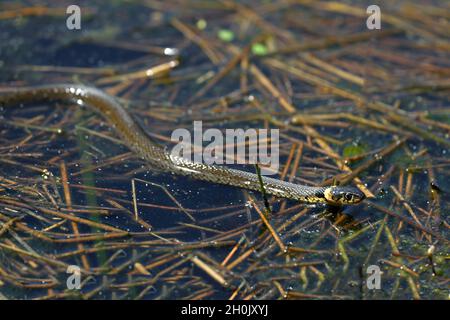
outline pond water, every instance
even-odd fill
[[[368,197],[361,204],[336,208],[267,196],[272,211],[266,224],[262,218],[266,209],[260,193],[179,176],[156,169],[135,155],[106,119],[73,101],[33,101],[0,106],[0,298],[25,299],[438,299],[448,299],[449,222],[448,217],[450,108],[449,104],[450,44],[444,5],[437,1],[392,1],[382,7],[382,30],[369,30],[366,25],[368,2],[323,3],[271,1],[110,1],[80,1],[80,27],[72,30],[75,11],[65,12],[71,1],[10,1],[0,4],[0,93],[14,88],[47,84],[75,83],[98,87],[116,98],[155,142],[171,149],[171,133],[183,127],[193,133],[194,121],[202,121],[204,129],[279,129],[279,171],[274,177],[310,186],[345,184],[359,187]],[[255,166],[234,164],[232,168],[255,172]]]

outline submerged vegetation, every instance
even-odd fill
[[[357,185],[369,198],[357,206],[338,208],[308,205],[155,171],[133,154],[101,117],[74,103],[32,103],[11,108],[0,108],[0,299],[353,299],[449,299],[449,260],[450,121],[449,95],[450,53],[448,4],[437,1],[390,1],[382,5],[382,30],[367,30],[366,1],[269,1],[134,0],[113,2],[107,7],[94,0],[81,7],[81,30],[66,29],[66,7],[71,1],[41,1],[35,7],[18,0],[0,3],[0,89],[46,83],[80,83],[96,86],[117,97],[156,142],[171,147],[171,132],[179,127],[192,128],[193,120],[201,120],[206,128],[278,128],[280,132],[280,179],[307,185]],[[377,266],[382,270],[380,289],[368,289],[368,266]],[[73,274],[71,266],[79,267],[82,282],[80,290],[67,288]]]

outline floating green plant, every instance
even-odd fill
[[[225,29],[220,29],[217,34],[218,36],[222,41],[229,42],[233,41],[235,36],[233,32],[231,30]]]

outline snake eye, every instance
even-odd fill
[[[345,196],[344,195],[346,201],[351,201],[353,199],[353,195],[349,193],[346,193]]]

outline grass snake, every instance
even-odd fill
[[[86,105],[100,114],[108,121],[128,147],[152,167],[175,174],[189,176],[196,179],[258,191],[261,191],[261,186],[257,175],[249,172],[237,170],[223,166],[209,165],[195,162],[171,154],[150,139],[140,126],[114,97],[94,87],[75,84],[57,84],[53,85],[46,85],[0,90],[0,106],[12,106],[25,103],[64,101],[75,102],[80,105]],[[296,184],[268,177],[262,175],[262,180],[266,193],[277,197],[291,199],[309,203],[324,203],[335,205],[357,204],[366,197],[358,188],[342,186],[315,187]]]

